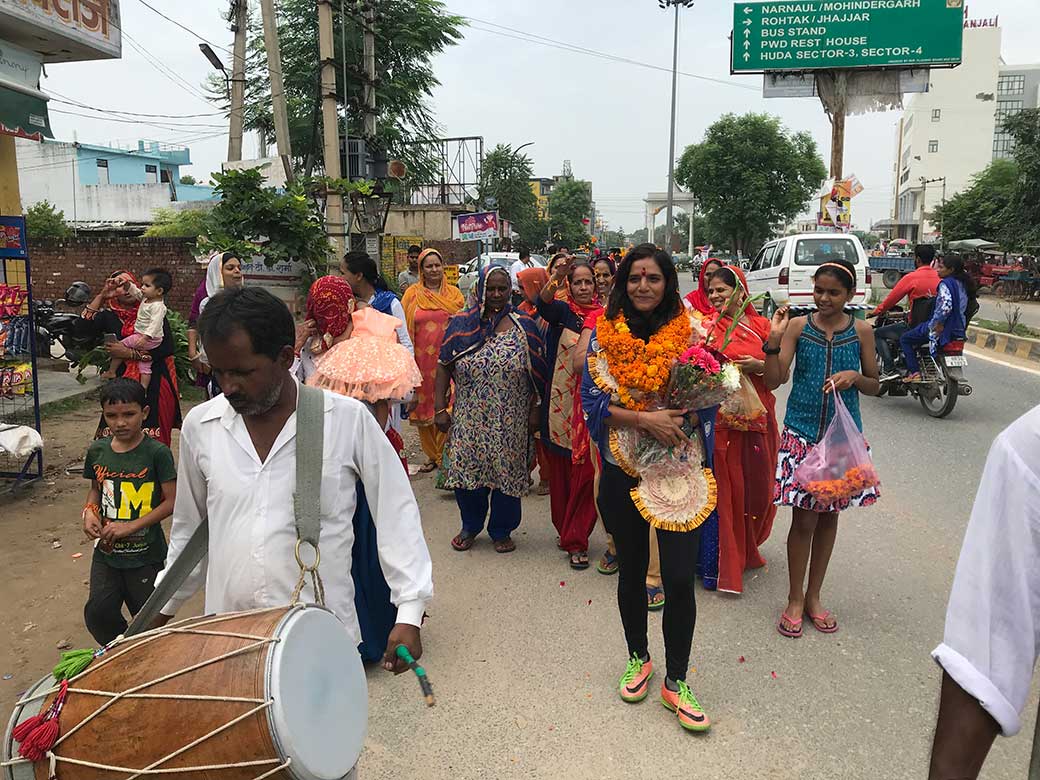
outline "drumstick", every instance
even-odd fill
[[[427,676],[425,669],[417,663],[405,645],[399,645],[396,649],[396,655],[407,664],[411,668],[418,678],[424,698],[428,707],[433,707],[435,704],[435,700],[431,685]]]

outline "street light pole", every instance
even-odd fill
[[[690,7],[694,4],[694,0],[658,0],[659,7],[663,9],[674,6],[673,66],[672,77],[670,134],[668,173],[667,211],[665,231],[665,248],[671,255],[672,230],[673,232],[674,179],[677,94],[678,66],[679,19],[680,7]],[[648,240],[654,241],[651,235]]]

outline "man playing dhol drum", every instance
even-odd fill
[[[298,385],[289,371],[294,359],[295,326],[285,303],[258,287],[223,291],[211,298],[198,324],[210,365],[225,393],[193,409],[184,419],[180,441],[177,500],[174,509],[167,566],[175,560],[204,519],[209,523],[208,555],[165,606],[156,624],[163,626],[205,581],[206,612],[223,613],[289,604],[300,573],[295,554],[297,539],[293,500],[295,486]],[[427,601],[432,597],[432,567],[414,496],[398,457],[371,413],[358,400],[324,393],[324,439],[320,497],[320,545],[326,606],[343,621],[356,643],[361,641],[350,569],[357,480],[362,481],[377,525],[379,560],[398,612],[383,661],[384,668],[399,674],[409,669],[394,653],[403,644],[417,660],[421,655],[420,625]],[[303,601],[315,601],[310,582],[303,591]]]

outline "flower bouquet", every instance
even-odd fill
[[[666,408],[695,410],[709,408],[723,403],[741,388],[741,378],[739,368],[713,349],[702,345],[694,345],[687,349],[672,368],[669,384],[665,396]]]

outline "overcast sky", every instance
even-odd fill
[[[527,149],[539,177],[558,174],[568,159],[576,176],[592,181],[595,200],[611,226],[632,231],[644,225],[642,199],[648,191],[666,189],[672,17],[652,0],[528,0],[522,3],[497,3],[486,0],[446,0],[450,10],[472,19],[462,43],[435,59],[434,69],[442,84],[431,102],[446,136],[483,136],[486,145],[535,143]],[[170,115],[204,114],[215,110],[198,93],[211,67],[198,50],[199,40],[134,0],[121,0],[124,36],[122,60],[49,66],[43,88],[58,99],[68,98],[97,108]],[[825,160],[829,160],[830,124],[816,99],[762,99],[761,76],[730,76],[728,62],[732,7],[730,0],[702,0],[683,12],[680,33],[680,70],[704,78],[679,77],[677,157],[686,145],[700,141],[707,127],[723,113],[755,111],[777,114],[789,129],[811,131]],[[164,128],[67,115],[56,111],[92,112],[52,101],[52,127],[58,140],[126,144],[144,138],[189,145],[195,165],[184,171],[204,182],[226,157],[227,138],[220,116],[141,120],[169,124]],[[853,222],[860,228],[888,215],[896,111],[850,118],[847,128],[845,171],[858,175],[867,190],[853,202]],[[1035,0],[969,0],[970,17],[1000,16],[1005,61],[1020,64],[1040,59],[1034,36],[1040,27],[1040,4]],[[232,36],[220,15],[227,4],[210,0],[148,0],[152,5],[214,43],[230,48]],[[664,68],[657,70],[529,41],[530,35]],[[246,138],[244,155],[256,154],[256,138]]]

